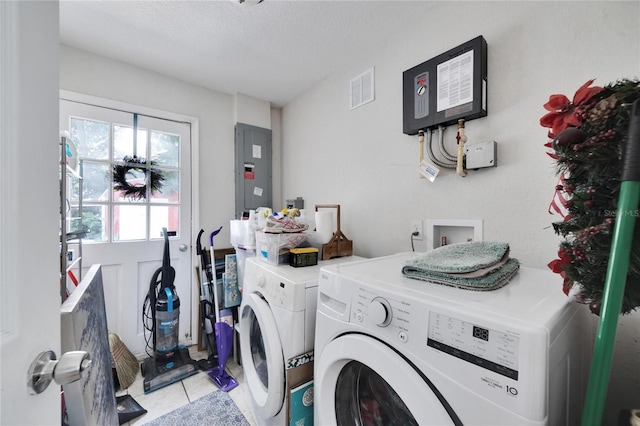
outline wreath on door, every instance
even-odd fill
[[[163,186],[165,177],[161,171],[156,167],[156,162],[147,160],[136,156],[125,156],[121,162],[114,165],[112,170],[113,176],[114,190],[123,192],[125,198],[136,200],[146,199],[147,195],[147,188],[150,188],[150,193],[154,193],[161,190]],[[145,177],[143,185],[136,181],[140,178],[131,178],[133,172],[143,173]]]

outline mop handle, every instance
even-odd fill
[[[638,205],[640,201],[640,98],[634,102],[623,162],[619,200],[612,240],[598,327],[596,335],[592,362],[582,420],[584,426],[596,426],[601,424],[602,420],[610,373],[618,320],[621,310],[629,264]]]
[[[218,234],[221,231],[222,227],[221,225],[217,230],[215,230],[211,233],[209,238],[210,240],[210,247],[212,250],[214,245],[213,242],[214,236]]]
[[[221,225],[218,229],[213,231],[210,235],[210,249],[211,267],[214,287],[213,287],[216,323],[220,322],[220,312],[218,297],[218,284],[215,269],[215,256],[213,240],[215,235],[217,235],[221,231],[222,227]]]

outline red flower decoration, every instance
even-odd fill
[[[555,160],[558,160],[559,157],[555,154],[555,151],[553,147],[553,141],[551,140],[544,144],[544,146],[548,149],[547,152],[546,152],[548,156]]]
[[[551,128],[549,137],[553,139],[563,130],[570,126],[578,126],[582,123],[582,119],[575,112],[576,107],[585,103],[595,95],[604,90],[602,87],[589,87],[596,79],[592,79],[583,84],[576,92],[572,102],[564,95],[558,94],[551,95],[548,102],[543,107],[550,112],[543,116],[540,120],[541,126]]]
[[[566,276],[566,273],[563,266],[571,264],[571,259],[570,252],[566,249],[561,246],[558,252],[559,259],[556,259],[549,263],[548,266],[554,273],[558,273],[564,279],[563,286],[563,291],[567,296],[574,283],[573,280]]]

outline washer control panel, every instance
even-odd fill
[[[427,345],[457,358],[464,360],[512,379],[518,380],[519,336],[512,333],[490,329],[446,315],[431,311],[429,315],[429,323]]]
[[[360,287],[356,293],[356,297],[351,314],[351,320],[371,329],[383,330],[386,335],[394,336],[399,343],[406,343],[409,339],[410,308],[411,303],[405,300],[395,298],[391,295],[387,295],[383,297],[377,295],[372,292]]]
[[[351,314],[351,321],[358,323],[370,330],[375,331],[404,345],[412,338],[423,342],[426,334],[426,346],[444,353],[448,355],[494,372],[513,380],[518,380],[519,372],[520,336],[516,332],[487,326],[470,319],[464,319],[437,311],[435,306],[428,307],[420,305],[421,309],[412,309],[411,299],[399,297],[388,293],[382,296],[360,286],[356,292]]]

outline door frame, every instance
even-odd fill
[[[200,190],[199,183],[199,118],[182,114],[104,98],[61,89],[59,99],[82,103],[129,112],[133,112],[157,118],[189,123],[191,127],[191,153],[190,157],[191,165],[191,204],[190,257],[190,270],[193,271],[198,264],[194,248],[194,243],[196,235],[196,230],[200,230],[199,207],[199,194]],[[197,291],[191,291],[190,331],[192,344],[197,342],[199,335],[198,331],[200,326],[199,313],[199,296]],[[195,277],[192,271],[190,276],[192,290]]]

